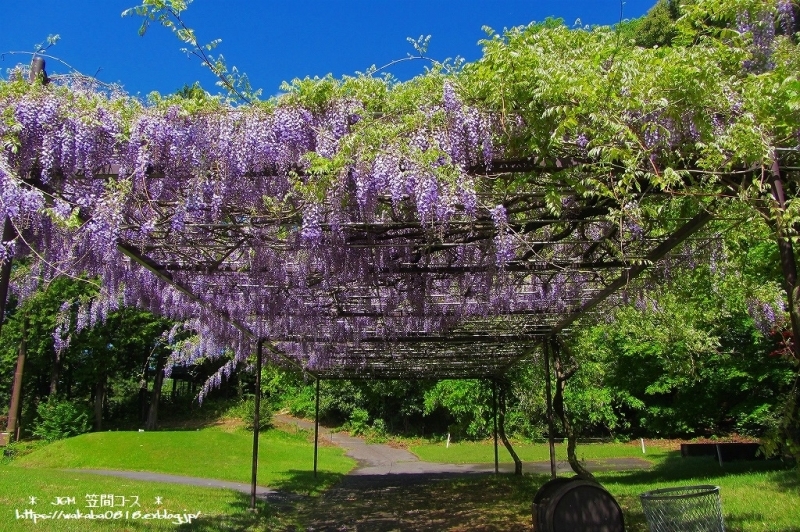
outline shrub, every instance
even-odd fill
[[[369,412],[361,408],[355,408],[351,413],[349,421],[346,423],[346,427],[353,435],[358,436],[366,433],[369,429]]]
[[[288,399],[286,405],[291,415],[303,418],[313,418],[315,414],[315,392],[313,386],[304,386],[299,388],[298,392],[293,396]]]
[[[39,404],[37,408],[37,418],[32,431],[34,435],[47,441],[53,441],[81,434],[90,431],[90,412],[87,407],[68,400],[63,400],[50,396],[47,401]]]
[[[255,401],[254,396],[249,395],[231,409],[231,414],[242,419],[245,424],[245,428],[250,431],[254,430],[255,408]],[[273,413],[270,405],[268,401],[262,399],[260,403],[259,414],[259,432],[272,426],[272,417]]]
[[[9,442],[6,446],[2,448],[2,453],[0,456],[0,465],[5,465],[22,456],[29,454],[46,443],[41,440],[35,440],[33,441],[17,441]]]

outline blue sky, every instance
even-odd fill
[[[381,66],[414,51],[405,38],[432,35],[427,55],[439,60],[461,56],[471,61],[481,57],[478,41],[486,36],[481,29],[484,24],[496,30],[542,20],[549,16],[563,18],[570,26],[579,18],[583,24],[612,24],[620,21],[620,0],[575,0],[568,2],[549,0],[356,0],[298,1],[194,0],[184,18],[202,42],[223,39],[216,52],[222,53],[229,64],[248,74],[254,87],[263,89],[265,96],[278,93],[280,82],[298,77],[333,75],[337,77],[363,71],[373,64]],[[0,67],[4,78],[7,69],[30,60],[29,56],[8,53],[30,51],[49,34],[59,34],[62,40],[48,52],[86,75],[96,75],[101,81],[121,83],[129,93],[145,95],[153,90],[167,94],[198,80],[210,92],[217,92],[213,78],[193,59],[180,52],[181,44],[168,30],[153,25],[144,37],[138,37],[139,18],[121,18],[121,11],[136,4],[135,0],[6,0],[0,21]],[[624,19],[642,16],[656,0],[625,0],[622,8]],[[421,60],[392,68],[391,73],[405,80],[423,69]],[[49,58],[46,65],[49,73],[64,73],[69,69]]]

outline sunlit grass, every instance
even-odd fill
[[[681,458],[678,452],[674,450],[661,464],[649,471],[597,473],[597,478],[617,499],[625,512],[627,531],[646,531],[640,499],[641,493],[662,488],[693,485],[714,485],[720,487],[720,497],[727,531],[800,531],[800,471],[794,466],[777,461],[740,461],[725,463],[722,468],[712,457]]]
[[[494,450],[492,442],[452,442],[448,448],[445,443],[412,444],[408,449],[423,461],[450,463],[489,463],[494,461]],[[591,444],[579,444],[576,450],[579,460],[601,460],[609,458],[642,458],[654,462],[658,462],[664,459],[668,452],[664,447],[654,446],[646,447],[646,452],[642,453],[641,446],[635,442],[628,444],[611,443]],[[547,443],[527,444],[514,443],[513,448],[523,462],[549,461],[549,447]],[[566,445],[560,443],[555,445],[557,461],[567,460]],[[512,462],[511,456],[500,442],[498,452],[498,457],[501,462],[506,463]]]
[[[90,433],[52,443],[14,461],[15,466],[60,469],[116,469],[132,471],[146,471],[248,483],[251,477],[252,433],[241,429],[229,431],[216,428],[207,428],[195,431],[109,432]],[[259,485],[300,493],[312,493],[324,488],[354,467],[355,463],[340,448],[322,446],[319,451],[320,474],[316,480],[313,476],[313,446],[303,432],[291,433],[273,429],[261,433],[259,441],[258,479]]]
[[[280,512],[259,501],[257,514],[248,512],[249,496],[234,491],[169,484],[155,483],[47,469],[0,466],[0,529],[5,532],[28,531],[44,532],[57,531],[73,532],[77,531],[202,530],[206,523],[215,523],[215,530],[225,530],[228,523],[236,522],[243,527],[226,528],[239,530],[271,530],[279,528]],[[67,519],[65,515],[51,514],[58,511],[71,515],[120,511],[119,517],[110,519]],[[112,497],[115,507],[93,508],[87,495],[96,495],[99,506],[101,496]],[[199,515],[190,523],[179,524],[178,514],[184,521],[187,514]],[[37,518],[36,523],[28,510],[39,515],[52,515],[52,519]],[[66,504],[56,505],[57,498]]]

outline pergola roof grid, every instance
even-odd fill
[[[608,209],[591,206],[544,218],[534,209],[528,219],[518,213],[513,228],[526,239],[523,254],[499,267],[487,253],[461,264],[453,261],[449,250],[480,249],[498,233],[491,221],[455,222],[431,240],[431,232],[423,224],[393,220],[341,224],[339,243],[351,253],[365,253],[381,253],[382,248],[407,248],[412,255],[372,264],[365,270],[347,277],[347,287],[326,284],[305,261],[282,263],[291,278],[284,283],[264,283],[259,274],[270,271],[274,264],[260,265],[257,254],[279,260],[285,247],[269,233],[293,227],[294,221],[271,224],[263,217],[260,226],[234,216],[229,224],[190,224],[188,231],[142,239],[136,221],[128,219],[123,242],[131,257],[173,285],[193,295],[200,304],[224,314],[239,328],[255,336],[255,330],[266,329],[271,349],[321,378],[441,378],[498,377],[548,336],[565,329],[580,316],[593,311],[595,306],[629,283],[651,263],[660,260],[711,219],[709,213],[658,221],[634,235],[608,223]],[[439,282],[457,287],[464,276],[504,276],[516,301],[487,319],[470,312],[452,312],[462,306],[478,306],[503,293],[483,292],[478,300],[465,294],[459,302],[452,299],[454,291],[430,289]],[[247,315],[237,314],[235,298],[282,300],[281,310]],[[311,335],[292,330],[291,320],[308,314],[308,308],[318,308],[316,333]],[[416,335],[394,333],[391,322],[406,319],[437,321],[428,331],[422,323]],[[387,310],[387,300],[414,289],[425,284],[419,308],[405,298]],[[536,306],[556,279],[562,292],[552,301]],[[459,227],[471,227],[473,239],[465,238]],[[319,267],[335,268],[340,266],[329,260]],[[162,224],[169,225],[169,213]]]

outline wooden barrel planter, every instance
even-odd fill
[[[533,529],[538,532],[573,532],[577,530],[588,532],[624,532],[624,523],[622,511],[616,500],[598,483],[576,477],[571,479],[563,478],[556,478],[544,484],[535,495],[533,502]]]

